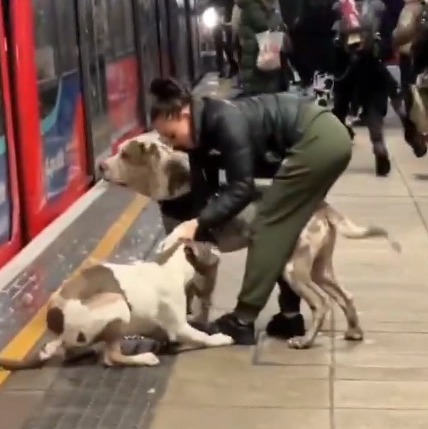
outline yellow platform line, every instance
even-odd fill
[[[106,259],[110,255],[132,225],[136,219],[149,202],[147,198],[138,195],[126,208],[117,221],[111,226],[95,248],[75,271],[71,274],[71,278],[75,276],[84,268]],[[44,304],[33,317],[13,339],[8,344],[0,353],[3,358],[16,359],[23,359],[31,350],[46,332],[45,317],[47,309],[47,304]],[[0,371],[0,385],[4,383],[9,376],[11,372],[4,371]]]

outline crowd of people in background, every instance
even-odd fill
[[[331,75],[333,99],[332,110],[341,121],[347,124],[351,136],[353,131],[349,124],[349,117],[358,116],[359,124],[367,126],[374,153],[376,174],[380,176],[388,176],[391,166],[383,131],[383,122],[389,105],[388,100],[400,119],[403,127],[403,140],[407,142],[417,157],[425,156],[428,129],[426,113],[427,101],[424,85],[428,87],[428,7],[423,0],[216,0],[211,3],[222,17],[221,22],[214,30],[214,38],[218,71],[221,78],[233,78],[237,76],[242,95],[254,95],[287,91],[298,75],[298,91],[305,96],[313,96],[313,78],[316,73],[325,73]],[[267,30],[284,32],[284,42],[281,54],[281,68],[269,71],[261,70],[256,66],[259,49],[256,35]],[[346,27],[350,6],[356,6],[360,22],[358,43],[349,42],[350,33]],[[392,76],[387,65],[398,59],[400,71],[400,83]]]

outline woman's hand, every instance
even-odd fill
[[[191,220],[183,222],[176,227],[174,231],[174,235],[179,239],[183,241],[193,241],[198,227],[198,220],[196,219],[191,219]]]

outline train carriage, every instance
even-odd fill
[[[100,160],[116,149],[120,142],[147,129],[150,104],[148,85],[154,77],[172,75],[192,86],[202,75],[197,27],[198,23],[193,0],[1,0],[0,36],[4,42],[0,49],[1,68],[0,127],[0,267],[8,260],[27,242],[32,239],[82,195],[97,179],[96,166]]]

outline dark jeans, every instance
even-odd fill
[[[232,30],[230,26],[224,25],[219,25],[215,27],[213,32],[215,49],[216,55],[216,61],[217,71],[221,74],[224,70],[224,53],[230,66],[237,64],[233,57],[233,39]],[[223,34],[225,34],[225,42],[223,39]]]
[[[406,111],[406,115],[407,117],[411,106],[411,95],[410,86],[415,82],[415,77],[413,72],[412,61],[410,55],[404,54],[400,54],[399,61],[400,75],[402,95],[403,95],[404,103]]]

